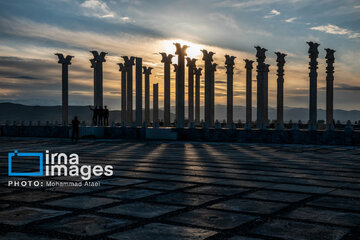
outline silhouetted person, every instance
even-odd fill
[[[95,108],[91,108],[91,106],[89,106],[90,110],[93,111],[93,118],[92,118],[94,125],[97,125],[98,111],[98,109],[96,105]]]
[[[72,141],[74,141],[74,137],[76,141],[78,141],[79,135],[79,126],[80,122],[77,117],[76,115],[72,121]]]
[[[104,112],[104,110],[102,106],[100,106],[98,110],[98,124],[99,126],[103,126]]]
[[[109,110],[106,105],[103,110],[104,124],[106,126],[110,125],[109,124]]]

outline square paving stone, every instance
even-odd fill
[[[264,239],[256,238],[241,236],[234,236],[229,239],[227,240],[262,240]]]
[[[117,189],[103,192],[95,194],[96,195],[108,197],[123,199],[137,199],[146,197],[157,194],[162,193],[163,192],[158,191],[145,189],[129,188],[124,188],[126,189]]]
[[[182,209],[182,207],[177,206],[173,206],[161,204],[157,204],[140,202],[136,202],[134,203],[124,204],[109,208],[101,210],[99,211],[103,213],[118,214],[133,216],[143,218],[151,218],[159,216],[176,210]]]
[[[278,191],[262,190],[258,190],[258,191],[248,194],[243,197],[248,198],[252,198],[264,200],[278,201],[287,202],[296,202],[304,199],[308,197],[310,197],[310,195],[298,193],[282,192]]]
[[[182,213],[178,216],[172,217],[169,220],[181,223],[190,224],[203,227],[209,227],[223,230],[226,229],[231,229],[238,226],[250,221],[256,219],[256,217],[237,213],[232,213],[206,209],[198,209],[188,212]]]
[[[157,223],[152,223],[147,225],[131,230],[114,234],[109,236],[111,239],[124,240],[168,240],[181,240],[185,239],[190,240],[197,240],[204,239],[213,235],[217,232],[197,228],[178,226],[171,225],[167,224]]]
[[[79,194],[86,193],[90,193],[94,192],[108,189],[114,187],[112,186],[102,186],[102,185],[98,187],[59,187],[51,188],[47,189],[47,191],[52,192],[59,192],[70,193]]]
[[[20,207],[18,208],[9,210],[1,211],[0,214],[0,223],[16,226],[18,226],[30,223],[36,221],[50,218],[62,215],[69,213],[68,211],[61,211],[45,209],[34,208],[26,207]]]
[[[253,181],[237,180],[225,179],[227,180],[222,180],[215,183],[218,184],[219,184],[231,186],[243,187],[260,188],[267,186],[274,185],[274,183],[264,182]]]
[[[152,182],[144,183],[136,185],[136,187],[140,187],[153,189],[160,190],[175,190],[188,187],[195,186],[195,184],[185,183],[176,182],[166,181],[154,181]]]
[[[291,184],[278,184],[274,185],[266,187],[266,188],[270,189],[287,191],[300,192],[304,193],[317,194],[323,194],[334,190],[334,188],[330,188],[314,186],[310,186]]]
[[[2,236],[0,236],[0,240],[35,240],[60,240],[56,238],[47,237],[49,236],[40,235],[36,235],[24,233],[16,232],[10,232],[8,233],[7,233]]]
[[[108,198],[104,198],[88,196],[77,196],[75,197],[71,197],[63,199],[52,201],[45,203],[46,205],[62,207],[68,208],[83,209],[88,209],[92,208],[97,207],[115,202],[119,202],[116,200]]]
[[[157,196],[155,199],[155,201],[164,203],[173,204],[185,205],[192,206],[197,206],[216,199],[219,197],[214,196],[202,195],[190,193],[169,193],[169,194]]]
[[[113,179],[101,180],[101,184],[111,185],[118,186],[126,186],[136,184],[147,182],[147,180],[136,179],[124,178],[111,178]]]
[[[329,210],[318,209],[310,207],[304,207],[293,210],[292,212],[283,215],[283,216],[294,219],[294,220],[298,219],[311,221],[315,222],[335,224],[335,225],[352,226],[360,225],[360,214],[345,212]]]
[[[243,199],[232,199],[226,201],[209,206],[210,207],[208,208],[221,210],[236,211],[253,213],[264,214],[270,214],[275,212],[288,205],[287,204],[262,201],[257,200]]]
[[[360,199],[343,198],[339,197],[322,197],[318,199],[310,202],[309,201],[308,205],[325,207],[332,208],[343,209],[347,210],[360,211]]]
[[[53,198],[62,197],[60,196],[65,196],[67,195],[56,193],[45,192],[39,191],[28,191],[26,192],[20,192],[14,193],[0,197],[1,200],[11,201],[24,202],[33,202],[45,200]]]
[[[218,179],[214,178],[199,177],[195,176],[190,176],[178,175],[170,178],[170,180],[180,181],[185,182],[204,183],[213,183],[219,181]]]
[[[342,189],[337,189],[337,190],[330,192],[329,195],[331,195],[347,197],[360,198],[360,190],[356,190]]]
[[[237,187],[223,187],[211,185],[206,185],[208,186],[201,186],[193,188],[187,189],[186,188],[185,192],[189,192],[201,194],[217,195],[224,196],[230,196],[232,195],[241,193],[250,190],[248,189]]]
[[[282,220],[272,220],[251,230],[252,233],[273,237],[295,240],[318,240],[322,239],[331,240],[338,240],[342,238],[349,230],[345,228],[326,226],[314,224],[304,223],[292,221]]]
[[[42,229],[54,231],[76,235],[85,236],[90,236],[103,233],[126,226],[132,223],[132,221],[125,219],[116,219],[104,217],[93,215],[80,215],[72,217],[65,218],[53,224],[44,224],[39,227]]]

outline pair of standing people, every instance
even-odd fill
[[[103,125],[107,126],[109,123],[109,110],[106,105],[104,108],[101,106],[99,107],[95,106],[95,108],[92,108],[90,105],[89,107],[92,112],[93,110],[93,118],[92,118],[94,125],[102,126]]]

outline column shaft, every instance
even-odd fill
[[[145,74],[145,120],[146,124],[149,124],[150,122],[150,87],[149,74]]]
[[[136,100],[136,124],[137,126],[141,126],[142,124],[142,116],[143,112],[142,107],[142,58],[136,58]]]
[[[164,125],[166,126],[170,126],[171,118],[170,119],[171,113],[170,109],[171,103],[170,92],[171,92],[170,73],[170,62],[164,64]]]
[[[158,84],[153,84],[153,120],[154,124],[159,122],[158,113],[159,109],[158,108]]]
[[[68,64],[62,64],[62,122],[67,124],[68,122]]]

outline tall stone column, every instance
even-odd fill
[[[333,66],[335,59],[334,55],[335,51],[335,50],[327,48],[326,49],[326,61],[327,65],[326,70],[326,118],[327,130],[334,130],[334,126],[333,122],[334,117],[333,116],[333,100],[334,76],[334,66]]]
[[[215,124],[215,75],[217,63],[213,63],[211,67],[211,97],[210,95],[211,103],[211,126],[214,126]]]
[[[254,61],[246,59],[244,59],[245,63],[246,73],[246,122],[245,129],[251,129],[252,121],[252,75],[253,63]]]
[[[233,72],[234,66],[234,61],[236,57],[227,55],[225,55],[226,60],[225,63],[227,71],[226,70],[227,76],[227,125],[230,127],[233,123],[233,76],[234,70]]]
[[[176,50],[175,54],[178,55],[178,67],[177,71],[176,92],[176,106],[177,104],[176,111],[177,109],[176,116],[176,127],[179,128],[184,128],[185,122],[185,104],[184,106],[185,98],[185,61],[186,51],[188,47],[189,46],[183,45],[182,48],[180,43],[174,43],[175,47],[176,45]]]
[[[195,85],[195,124],[200,124],[200,79],[202,68],[195,68],[194,70],[195,78],[196,76]]]
[[[135,57],[122,56],[122,57],[124,60],[126,69],[127,69],[127,94],[126,93],[127,101],[126,99],[127,107],[127,118],[126,116],[127,122],[128,124],[132,124],[133,120],[133,67],[135,59]]]
[[[265,53],[267,49],[256,46],[257,54],[256,54],[258,66],[257,64],[257,128],[261,129],[265,129],[266,127],[264,120],[264,91],[264,80],[265,64],[264,62],[266,58]]]
[[[136,125],[138,126],[142,126],[142,116],[143,112],[142,103],[142,58],[136,57],[136,64],[135,68],[136,72]]]
[[[145,67],[144,65],[143,70],[143,72],[145,76],[145,120],[147,126],[150,122],[150,78],[151,70],[154,68],[150,67]]]
[[[212,126],[211,121],[211,92],[212,64],[213,58],[211,57],[215,54],[213,52],[209,52],[206,50],[200,50],[203,52],[203,56],[202,60],[206,61],[205,62],[205,108],[204,112],[205,122],[205,126],[209,127]]]
[[[122,63],[118,63],[119,67],[119,71],[121,71],[121,120],[124,124],[126,121],[126,115],[127,117],[126,110],[126,74],[127,70],[124,64]]]
[[[269,123],[268,112],[268,77],[269,69],[270,65],[269,64],[265,64],[264,75],[264,122],[266,127],[267,127]]]
[[[158,84],[153,84],[153,122],[155,127],[155,123],[158,123],[159,121],[158,114],[159,110],[158,105]]]
[[[90,51],[93,55],[94,58],[90,60],[92,65],[92,68],[94,68],[94,105],[98,107],[102,107],[103,105],[103,62],[106,62],[105,57],[107,53],[102,51],[99,55],[97,51]]]
[[[279,130],[283,130],[284,126],[284,80],[283,75],[284,77],[284,72],[285,58],[286,54],[278,52],[274,52],[277,56],[277,67],[278,65],[277,74],[278,78],[277,79],[277,118],[276,129]]]
[[[196,60],[198,59],[192,59],[188,57],[187,59],[186,57],[187,62],[188,72],[188,120],[189,124],[193,122],[194,122],[194,70],[196,67]]]
[[[319,53],[318,51],[318,47],[320,44],[312,42],[308,42],[306,43],[310,46],[308,51],[310,60],[309,64],[310,74],[309,72],[310,84],[310,93],[309,98],[310,96],[309,102],[310,106],[309,107],[309,127],[308,125],[309,130],[317,130],[317,64],[318,66],[317,58]]]
[[[170,126],[171,120],[170,118],[171,114],[171,110],[170,112],[171,106],[171,97],[170,99],[171,93],[170,71],[170,64],[172,63],[172,59],[173,55],[171,54],[166,55],[166,53],[159,53],[162,55],[162,59],[161,62],[164,63],[164,126]]]
[[[178,81],[178,66],[177,64],[173,64],[174,68],[174,70],[173,70],[175,74],[175,85]],[[176,100],[175,102],[175,115],[178,111],[178,105],[176,104]],[[175,116],[175,122],[177,121]]]
[[[63,55],[64,54],[58,53],[54,54],[58,56],[58,63],[62,64],[62,121],[64,125],[67,125],[68,123],[68,65],[71,65],[71,60],[73,57],[74,56],[67,55],[65,59]]]

